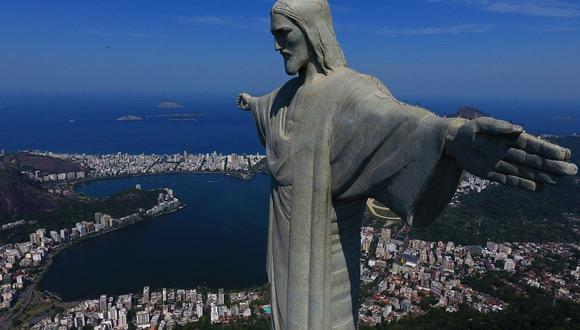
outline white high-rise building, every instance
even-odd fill
[[[126,309],[122,308],[123,309],[119,310],[118,317],[118,327],[121,328],[125,329],[128,328],[127,313]]]
[[[197,303],[196,306],[196,313],[198,317],[199,318],[203,317],[203,305],[201,303]]]
[[[506,259],[504,265],[504,270],[509,271],[514,271],[515,269],[516,264],[515,263],[512,259]]]
[[[65,228],[60,230],[60,234],[62,241],[68,241],[70,236],[70,230]]]
[[[118,316],[117,309],[114,305],[109,311],[108,313],[108,317],[110,320],[114,320],[114,321],[118,319]]]
[[[143,290],[143,301],[144,303],[148,303],[150,300],[150,289],[147,285]]]
[[[136,320],[137,326],[142,326],[149,325],[150,323],[150,317],[149,312],[145,311],[140,311],[136,313]]]
[[[59,233],[56,231],[51,231],[50,234],[51,238],[53,239],[55,243],[59,243],[61,240]]]
[[[210,322],[213,324],[219,321],[219,316],[218,307],[215,305],[213,305],[212,307],[211,305]]]
[[[220,305],[224,305],[225,303],[225,299],[224,290],[225,289],[222,288],[218,289],[218,295],[217,304]]]
[[[99,301],[99,310],[102,312],[106,312],[107,310],[107,296],[105,295],[101,295]]]
[[[77,313],[74,318],[74,326],[77,328],[81,328],[85,326],[85,317],[83,313]]]
[[[41,240],[46,236],[46,229],[42,228],[36,230],[37,235],[39,236]]]

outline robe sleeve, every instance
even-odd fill
[[[454,160],[445,155],[445,143],[449,130],[460,123],[456,120],[440,118],[424,109],[407,105],[396,100],[378,80],[364,76],[351,82],[351,86],[356,86],[346,99],[346,105],[334,117],[334,131],[331,158],[333,189],[333,198],[338,202],[347,202],[364,198],[374,198],[385,205],[410,224],[416,227],[426,226],[432,222],[448,204],[455,192],[463,172]]]
[[[278,93],[278,89],[268,94],[263,96],[257,97],[253,97],[250,101],[250,110],[252,113],[256,126],[259,139],[262,145],[266,146],[267,135],[268,129],[268,123],[269,113],[272,106],[273,101],[276,97]]]

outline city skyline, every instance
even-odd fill
[[[272,1],[258,0],[239,2],[228,0],[205,2],[173,1],[169,4],[150,1],[93,1],[80,3],[66,0],[47,3],[5,3],[0,18],[0,35],[5,45],[0,68],[3,73],[0,83],[2,94],[83,92],[100,93],[231,94],[245,89],[264,94],[286,79],[280,56],[274,52],[273,40],[269,32],[269,11]],[[360,2],[331,0],[339,40],[344,48],[348,64],[356,69],[376,76],[401,97],[455,97],[540,99],[558,101],[579,101],[580,97],[573,90],[580,82],[580,5],[571,1],[467,0],[366,1]]]

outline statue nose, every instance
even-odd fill
[[[275,43],[275,50],[277,51],[281,51],[282,49],[282,48],[276,40]]]

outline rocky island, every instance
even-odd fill
[[[158,108],[165,109],[174,109],[183,108],[183,106],[174,101],[170,100],[164,100],[159,103]]]
[[[139,116],[129,115],[125,115],[127,116],[123,116],[117,119],[117,121],[141,121],[145,118]]]
[[[484,112],[474,107],[468,106],[462,106],[456,113],[449,116],[451,118],[461,118],[471,120],[482,117],[488,117],[491,115],[489,114]]]

